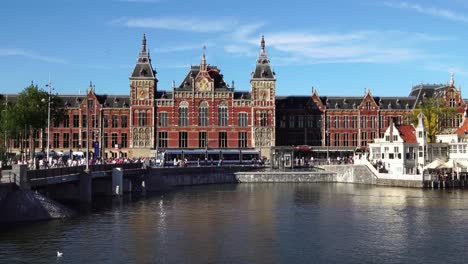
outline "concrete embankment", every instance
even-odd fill
[[[151,168],[145,176],[145,187],[147,191],[157,191],[169,189],[176,186],[184,186],[208,184],[234,183],[238,183],[236,176],[236,172],[245,171],[255,171],[261,169],[258,167],[229,167],[210,167],[176,168]]]
[[[0,186],[0,223],[14,223],[30,221],[34,221],[47,220],[68,217],[75,215],[73,211],[62,205],[50,199],[49,199],[34,191],[17,190],[12,184],[11,186]]]

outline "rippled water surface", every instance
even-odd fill
[[[468,246],[466,236],[468,229],[468,191],[458,190],[428,190],[378,187],[341,184],[241,184],[237,185],[213,185],[183,188],[134,201],[115,200],[93,208],[90,212],[73,219],[37,223],[19,226],[0,231],[0,263],[468,263]],[[57,258],[56,251],[63,251],[63,257]]]

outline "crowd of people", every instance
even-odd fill
[[[75,157],[71,158],[57,157],[49,157],[48,161],[46,157],[40,158],[38,157],[33,160],[20,159],[18,160],[11,159],[6,162],[6,166],[10,166],[14,164],[20,164],[28,165],[30,169],[39,169],[58,168],[62,167],[85,166],[87,162],[86,157]],[[146,164],[150,166],[155,165],[155,158],[151,158],[145,157],[133,158],[122,157],[118,158],[109,158],[105,159],[103,158],[89,159],[89,165],[112,164],[118,164],[139,163]]]

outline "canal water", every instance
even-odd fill
[[[430,190],[395,188],[342,184],[240,184],[236,185],[211,185],[182,188],[136,200],[121,199],[95,204],[91,210],[71,219],[43,222],[12,227],[0,231],[0,263],[467,263],[468,257],[468,191],[458,190]],[[56,251],[63,252],[63,256],[58,259]]]

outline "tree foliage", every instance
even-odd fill
[[[440,133],[445,128],[443,125],[443,120],[453,118],[457,115],[457,109],[453,107],[449,107],[446,101],[442,98],[426,98],[421,102],[415,110],[411,112],[410,117],[412,123],[416,125],[418,124],[418,116],[421,112],[425,115],[425,120],[424,120],[427,132],[427,139],[429,143],[434,143],[436,139],[436,135]]]
[[[31,153],[34,153],[34,133],[47,127],[48,121],[49,93],[32,84],[27,87],[19,94],[14,103],[4,104],[3,105],[1,120],[2,131],[9,136],[12,136],[22,134],[24,138],[30,137],[30,146],[32,146]],[[52,126],[53,122],[60,122],[64,117],[63,101],[58,96],[50,94],[50,121]],[[4,96],[3,101],[7,100]]]

